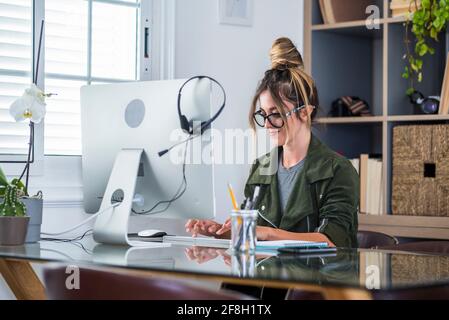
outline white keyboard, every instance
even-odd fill
[[[170,247],[171,245],[171,243],[152,242],[146,241],[131,241],[133,240],[129,241],[129,245],[133,247],[150,248],[161,248]]]
[[[220,239],[200,237],[195,238],[187,236],[163,236],[163,242],[166,243],[193,246],[209,247],[218,248],[226,248],[226,249],[230,247],[230,240],[226,239]]]

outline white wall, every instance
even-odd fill
[[[227,91],[228,101],[225,111],[217,122],[215,128],[221,130],[228,128],[248,129],[248,110],[258,82],[263,76],[264,71],[270,67],[269,52],[273,40],[281,36],[290,37],[301,49],[303,41],[303,0],[254,0],[254,19],[252,27],[247,27],[228,25],[222,25],[218,23],[218,1],[210,0],[177,0],[176,31],[176,57],[175,70],[177,78],[185,78],[196,75],[205,74],[214,77],[221,82]],[[230,201],[226,189],[226,181],[231,182],[240,200],[243,196],[243,188],[249,169],[249,165],[219,165],[216,171],[216,185],[217,195],[216,199],[218,219],[223,221],[231,208]]]
[[[218,0],[176,0],[175,77],[182,78],[203,74],[213,76],[222,83],[227,92],[228,102],[224,112],[217,122],[215,128],[222,130],[229,128],[248,129],[247,116],[251,99],[257,84],[270,64],[268,54],[273,40],[280,36],[290,37],[301,49],[303,41],[303,0],[254,0],[254,21],[252,27],[235,26],[218,24]],[[82,191],[80,170],[81,162],[79,158],[51,157],[45,163],[45,175],[41,177],[33,177],[32,183],[33,189],[43,189],[48,204],[44,209],[43,231],[51,232],[68,228],[86,217],[80,205]],[[243,189],[250,165],[219,165],[216,171],[216,181],[218,220],[223,221],[229,213],[231,207],[226,188],[226,182],[232,182],[240,201],[242,199]],[[156,226],[178,233],[183,231],[183,224],[163,221]],[[146,218],[132,218],[131,229],[136,230],[150,224]],[[0,278],[0,299],[11,298],[11,293],[3,286]],[[67,167],[73,168],[73,174],[65,174]],[[67,199],[66,205],[59,204]],[[53,170],[61,167],[61,171]]]

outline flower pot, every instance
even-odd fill
[[[27,243],[34,243],[40,241],[41,226],[42,222],[43,204],[43,200],[34,198],[25,198],[20,200],[25,204],[27,210],[26,214],[30,217],[29,227],[28,225],[28,230],[25,241]]]
[[[43,206],[43,200],[36,198],[21,198],[21,200],[25,205],[27,210],[26,213],[30,218],[27,234],[25,240],[26,243],[34,243],[40,241],[41,226],[42,222]],[[4,199],[0,197],[0,203]]]
[[[1,216],[0,219],[0,245],[7,246],[20,245],[24,244],[30,219],[28,216],[24,217],[5,217]]]

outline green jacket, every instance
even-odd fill
[[[275,149],[270,153],[256,160],[251,169],[249,177],[245,187],[245,197],[252,197],[255,186],[261,186],[260,194],[255,206],[265,218],[281,229],[293,232],[303,233],[310,232],[319,232],[326,235],[337,247],[357,247],[357,242],[359,191],[359,180],[357,172],[347,159],[337,154],[319,141],[313,134],[304,165],[298,176],[289,199],[287,203],[285,213],[282,214],[279,201],[277,176],[278,156],[281,147]],[[263,226],[272,226],[259,216],[258,225]]]

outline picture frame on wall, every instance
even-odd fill
[[[218,0],[219,22],[220,24],[224,24],[246,26],[252,26],[253,20],[253,7],[254,5],[253,0]]]

